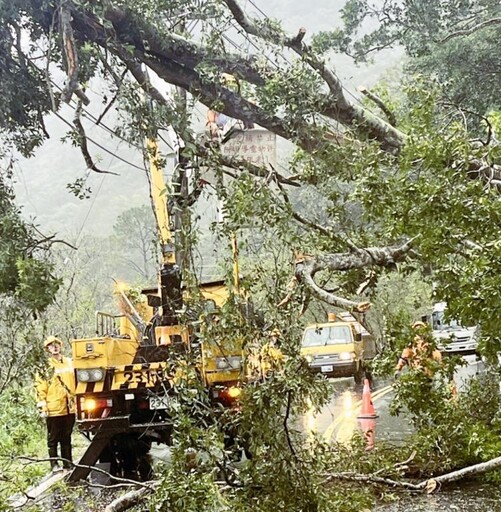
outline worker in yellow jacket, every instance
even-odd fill
[[[49,336],[44,342],[44,346],[49,354],[49,364],[44,376],[38,375],[36,381],[37,406],[41,416],[46,419],[47,429],[47,441],[49,456],[51,460],[51,467],[54,472],[61,469],[58,463],[58,445],[60,445],[60,456],[64,468],[69,469],[72,464],[72,453],[71,436],[75,420],[75,405],[74,401],[75,381],[72,359],[62,356],[62,341],[53,336]]]
[[[260,381],[265,380],[270,377],[273,373],[283,369],[284,356],[280,348],[281,342],[281,332],[276,328],[268,333],[268,340],[260,346],[256,343],[250,344],[247,348],[248,353],[247,358],[247,378],[251,381]]]
[[[434,347],[425,339],[424,335],[426,328],[424,322],[419,321],[414,323],[412,327],[415,332],[414,338],[410,344],[404,348],[395,368],[395,378],[397,378],[405,365],[423,371],[430,379],[441,366],[442,360],[441,352]]]

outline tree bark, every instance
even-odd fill
[[[149,494],[153,492],[150,488],[142,488],[137,490],[131,491],[114,500],[106,506],[104,512],[122,512],[131,508],[140,502],[144,498]]]
[[[359,303],[336,296],[317,285],[314,279],[314,275],[321,270],[344,271],[372,266],[379,266],[393,268],[397,262],[404,261],[412,247],[413,239],[400,245],[379,248],[373,247],[361,249],[353,248],[351,252],[329,254],[317,256],[304,256],[297,259],[296,263],[295,276],[298,282],[305,284],[317,298],[331,305],[345,309],[349,309],[358,312],[365,312],[371,305],[365,302]]]

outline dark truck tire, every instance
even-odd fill
[[[140,481],[145,481],[149,480],[153,477],[153,473],[149,451],[151,447],[151,443],[146,438],[142,438],[136,434],[127,433],[115,436],[111,442],[107,453],[104,458],[110,458],[110,475]]]
[[[354,374],[354,380],[357,385],[362,383],[364,378],[365,374],[364,370],[363,365],[360,361],[359,364]]]

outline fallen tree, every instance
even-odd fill
[[[0,124],[6,139],[27,156],[49,136],[43,118],[52,112],[64,118],[63,102],[76,109],[74,120],[68,122],[70,139],[81,149],[87,170],[102,172],[93,155],[95,140],[85,130],[102,129],[108,114],[116,105],[122,116],[113,135],[136,146],[152,131],[167,137],[171,126],[184,144],[180,157],[189,164],[190,194],[181,197],[181,168],[173,170],[174,208],[191,208],[203,194],[203,169],[211,169],[217,177],[211,187],[224,206],[225,220],[217,232],[227,236],[237,232],[243,249],[256,248],[249,258],[247,289],[261,294],[266,325],[281,326],[286,359],[284,373],[248,389],[249,396],[234,422],[243,424],[241,442],[251,440],[256,456],[245,470],[246,481],[231,464],[225,449],[223,428],[217,424],[194,425],[195,410],[184,411],[176,419],[179,447],[193,446],[203,455],[201,467],[189,473],[181,463],[168,468],[163,487],[147,496],[169,504],[188,499],[192,510],[213,509],[225,499],[238,504],[255,504],[257,510],[316,510],[340,497],[331,489],[321,489],[318,484],[334,454],[323,448],[316,458],[290,423],[312,407],[320,408],[329,397],[326,383],[313,379],[298,356],[299,314],[312,297],[331,306],[363,313],[368,309],[380,275],[394,271],[423,271],[423,278],[437,284],[437,299],[447,300],[451,314],[480,327],[493,351],[499,343],[499,284],[500,266],[499,149],[493,128],[487,140],[474,141],[465,124],[436,116],[438,92],[431,80],[411,78],[392,95],[387,91],[365,95],[371,103],[362,104],[349,98],[324,52],[304,28],[288,35],[272,20],[252,16],[235,0],[220,2],[122,2],[107,0],[92,2],[17,0],[0,8],[0,60],[2,64]],[[188,92],[188,106],[227,115],[239,130],[255,124],[291,143],[293,155],[283,169],[225,155],[224,141],[194,135],[191,111],[170,92],[170,85]],[[241,325],[241,314],[220,322],[226,336],[264,337],[264,330]],[[92,80],[98,80],[104,89],[102,114],[90,124],[86,105]],[[227,471],[229,491],[222,498],[213,473],[222,468]],[[142,490],[113,505],[117,510],[146,497]],[[186,27],[192,19],[201,23],[191,35]],[[338,474],[369,478],[352,470]],[[63,69],[66,78],[62,84],[57,68]],[[372,113],[375,103],[384,115]],[[152,100],[145,109],[144,93]],[[294,254],[293,268],[286,266]],[[201,405],[193,399],[192,410]]]
[[[425,492],[429,494],[439,490],[442,485],[459,481],[463,479],[482,474],[495,470],[501,467],[501,456],[487,462],[471,466],[455,471],[424,480],[418,483],[375,475],[350,472],[334,473],[326,475],[324,485],[337,480],[386,486],[392,489],[400,489],[419,492]],[[118,497],[106,506],[105,512],[122,512],[129,509],[142,502],[145,497],[155,491],[150,487],[142,487],[139,489],[130,491]]]
[[[501,456],[486,462],[463,468],[416,483],[373,475],[358,474],[349,472],[341,473],[334,473],[327,476],[325,481],[329,482],[333,480],[345,480],[349,481],[369,483],[414,491],[423,491],[431,493],[438,489],[440,489],[441,485],[459,481],[471,477],[487,473],[495,470],[501,468]]]

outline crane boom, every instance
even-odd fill
[[[167,201],[166,187],[163,174],[157,142],[155,138],[149,137],[146,142],[149,160],[150,182],[150,193],[156,220],[162,259],[159,275],[159,294],[160,302],[152,305],[158,306],[159,316],[159,325],[170,326],[178,324],[178,311],[182,308],[183,302],[181,288],[181,270],[176,263],[175,252],[175,245],[171,229]]]
[[[170,220],[167,205],[166,187],[160,163],[160,158],[157,141],[154,137],[149,137],[146,142],[150,169],[151,188],[150,192],[156,219],[162,257],[162,263],[175,263],[175,254],[174,243],[170,226]]]

